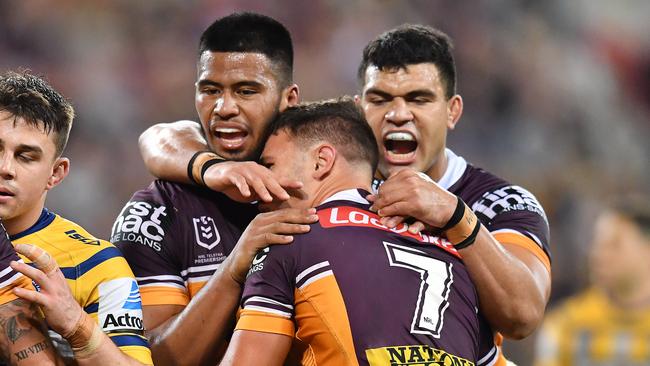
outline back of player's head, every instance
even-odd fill
[[[247,12],[232,14],[217,20],[204,31],[201,37],[199,47],[199,58],[205,51],[216,52],[235,52],[258,53],[264,54],[274,65],[278,73],[278,80],[284,87],[292,82],[293,66],[293,50],[291,37],[289,32],[283,24],[268,16]]]
[[[374,66],[383,71],[404,68],[410,65],[425,63],[433,63],[439,70],[447,98],[451,98],[456,92],[456,73],[455,64],[452,52],[453,46],[451,39],[444,32],[428,26],[420,25],[405,24],[382,34],[368,44],[364,49],[361,63],[358,70],[358,76],[361,83],[365,82],[366,71],[368,67]]]
[[[373,133],[362,112],[351,98],[344,97],[340,99],[306,103],[291,107],[282,112],[268,127],[266,137],[281,131],[287,131],[293,140],[306,146],[323,141],[331,143],[336,149],[348,162],[362,163],[369,164],[371,174],[375,172],[378,162],[378,147]]]
[[[0,75],[0,111],[9,112],[15,119],[21,118],[27,123],[44,130],[47,134],[54,133],[54,139],[57,157],[61,155],[66,145],[74,116],[74,110],[71,104],[45,80],[26,71],[18,73],[10,71]]]

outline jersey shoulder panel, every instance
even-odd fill
[[[464,173],[456,183],[450,187],[449,191],[461,197],[491,233],[495,234],[519,234],[529,239],[550,258],[550,234],[548,221],[542,205],[533,194],[523,187],[513,184],[482,169],[468,164]]]

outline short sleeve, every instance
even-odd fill
[[[298,246],[294,243],[290,245],[279,245],[268,247],[258,253],[252,263],[245,285],[242,298],[242,309],[235,330],[249,330],[294,336],[295,332],[294,324],[292,319],[294,314],[295,262],[295,251]]]
[[[550,235],[548,221],[542,206],[534,195],[522,187],[514,185],[510,185],[487,191],[480,199],[473,203],[471,207],[481,221],[499,242],[518,245],[527,249],[534,253],[550,271],[550,251],[549,247]]]
[[[13,288],[18,287],[34,290],[31,280],[20,273],[13,270],[10,266],[10,262],[13,261],[23,262],[16,253],[3,225],[0,222],[0,305],[5,304],[19,298],[13,294]]]

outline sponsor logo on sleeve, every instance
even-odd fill
[[[248,273],[247,272],[247,276],[250,276],[251,274],[261,270],[264,268],[264,262],[267,257],[269,252],[270,252],[270,248],[269,247],[265,247],[265,248],[259,251],[254,258],[251,264],[251,266]]]
[[[142,318],[142,306],[138,286],[134,278],[121,278],[105,282],[99,285],[99,299],[98,320],[104,331],[108,333],[118,331],[129,331],[139,333],[144,330]]]
[[[475,363],[466,359],[451,354],[443,350],[438,349],[425,345],[410,345],[406,346],[392,346],[365,350],[368,361],[371,366],[422,366],[439,365],[462,366],[474,366]]]
[[[152,248],[157,251],[161,251],[161,242],[165,235],[163,221],[167,215],[167,207],[163,205],[157,205],[149,202],[139,201],[130,201],[125,206],[116,220],[111,231],[111,242],[115,243],[123,241],[138,243]]]
[[[193,218],[193,223],[195,234],[196,241],[198,245],[207,249],[210,250],[220,243],[221,238],[213,218],[206,216],[201,216],[197,218]]]
[[[100,245],[100,241],[96,239],[92,238],[87,238],[80,234],[74,230],[70,230],[65,232],[66,235],[72,239],[79,241],[84,244],[93,245],[97,246]]]
[[[499,214],[514,211],[530,211],[538,214],[546,220],[546,216],[542,207],[532,193],[519,186],[511,185],[493,191],[487,192],[477,201],[471,207],[473,211],[482,215],[490,221]]]

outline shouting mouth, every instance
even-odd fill
[[[399,131],[401,132],[392,132],[388,133],[384,136],[383,143],[385,150],[385,156],[388,163],[392,164],[403,165],[412,163],[415,159],[418,143],[415,137],[412,133]]]
[[[248,131],[242,128],[236,127],[217,127],[213,129],[213,136],[216,137],[216,141],[220,146],[226,150],[236,150],[241,149],[244,145],[249,135]]]

